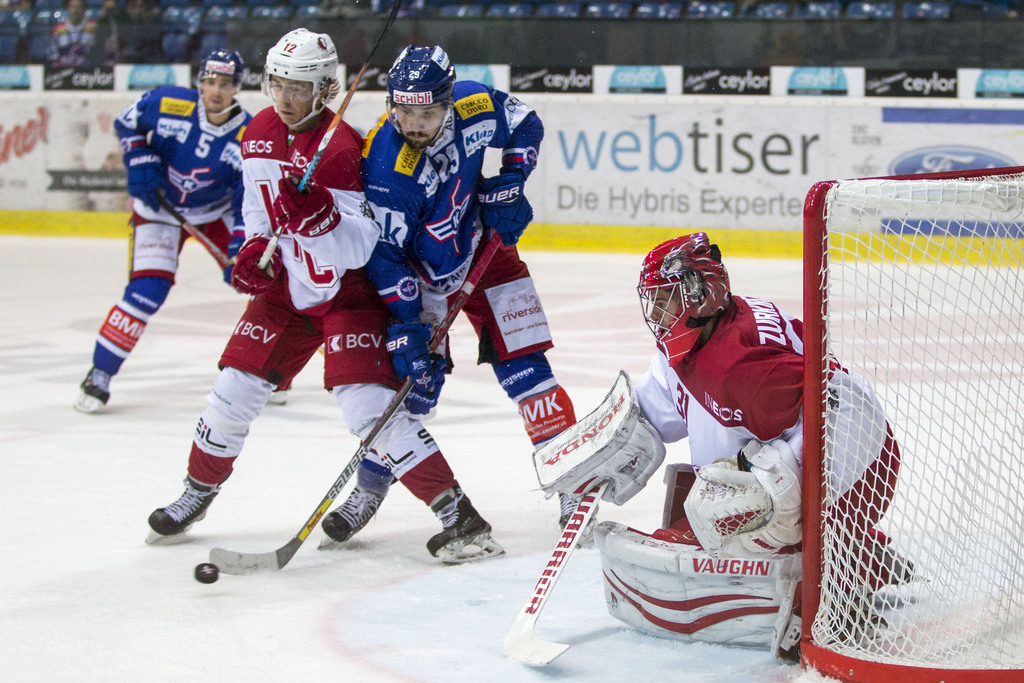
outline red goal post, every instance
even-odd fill
[[[1024,326],[1024,167],[820,182],[808,192],[804,212],[804,346],[805,362],[804,561],[801,659],[806,666],[843,681],[1016,681],[1024,681]],[[901,451],[897,482],[888,505],[866,497],[858,504],[875,507],[873,529],[857,528],[838,502],[869,463],[833,463],[832,452],[844,452],[835,386],[830,403],[830,359],[868,380]],[[864,536],[887,538],[880,562],[864,562]]]

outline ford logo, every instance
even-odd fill
[[[941,146],[918,149],[908,152],[894,159],[889,167],[889,175],[905,175],[1006,167],[1019,165],[1009,157],[987,149],[963,146]]]

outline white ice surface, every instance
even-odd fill
[[[317,551],[318,529],[284,570],[261,576],[224,576],[213,586],[194,582],[191,571],[214,546],[254,552],[276,549],[296,534],[358,445],[343,427],[338,408],[321,388],[317,360],[299,376],[287,406],[269,406],[255,423],[231,479],[187,543],[165,547],[144,546],[148,514],[179,496],[193,429],[217,370],[216,360],[245,301],[221,282],[215,265],[195,244],[186,245],[176,287],[113,383],[111,402],[103,414],[81,415],[70,408],[90,362],[95,331],[125,286],[126,243],[121,241],[0,236],[0,378],[0,681],[700,681],[758,683],[813,683],[824,678],[772,660],[767,651],[684,644],[633,632],[608,614],[603,601],[597,550],[580,550],[572,557],[537,625],[537,636],[573,645],[549,667],[535,669],[504,658],[501,645],[557,540],[557,504],[539,493],[529,457],[531,449],[515,410],[485,366],[475,366],[475,337],[463,320],[453,330],[454,374],[446,384],[439,412],[428,424],[472,501],[490,523],[508,555],[496,560],[457,567],[443,566],[425,551],[425,541],[440,528],[432,513],[400,486],[394,488],[374,521],[343,550]],[[546,307],[556,345],[549,358],[581,415],[597,405],[621,367],[638,377],[654,347],[640,314],[634,285],[642,255],[607,255],[524,252]],[[790,312],[800,315],[800,265],[795,261],[728,259],[734,290],[775,300]],[[603,506],[597,516],[650,531],[660,524],[664,490],[658,474],[649,486],[624,507]],[[688,458],[685,444],[669,448],[672,461]]]

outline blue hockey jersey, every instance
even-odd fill
[[[216,126],[208,122],[198,90],[172,86],[147,91],[119,115],[114,124],[124,152],[143,141],[162,159],[166,172],[162,189],[169,202],[181,210],[183,217],[196,225],[220,218],[229,206],[236,225],[240,225],[243,193],[240,141],[252,116],[239,107],[238,113],[222,125]]]
[[[421,284],[444,294],[459,287],[467,261],[472,258],[474,241],[479,238],[477,189],[487,148],[502,148],[501,172],[520,170],[527,178],[535,167],[544,127],[534,110],[513,96],[472,81],[461,81],[454,83],[454,107],[437,141],[425,150],[411,149],[386,116],[365,140],[362,169],[365,193],[383,233],[365,269],[396,320],[405,321],[417,320],[422,309]]]

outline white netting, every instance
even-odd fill
[[[877,524],[843,515],[839,502],[851,479],[869,466],[867,461],[841,463],[829,454],[850,453],[878,439],[877,415],[848,410],[858,391],[834,372],[822,381],[829,391],[825,421],[826,443],[822,525],[823,567],[821,601],[811,632],[814,642],[840,654],[873,661],[939,668],[1015,668],[1024,666],[1024,320],[1024,282],[1020,276],[1024,226],[1024,177],[998,176],[974,180],[889,180],[839,181],[826,197],[825,353],[869,381],[899,445],[902,463],[890,506],[860,498],[854,507],[876,511]],[[870,536],[869,527],[876,526],[890,541]]]

